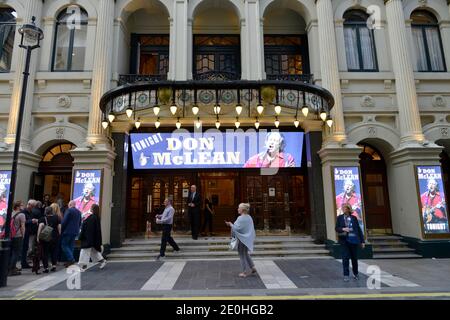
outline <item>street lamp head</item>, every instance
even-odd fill
[[[31,24],[25,24],[21,27],[20,27],[18,31],[21,35],[21,46],[24,46],[24,39],[26,39],[30,46],[32,46],[39,47],[41,39],[42,41],[44,37],[44,34],[42,30],[35,25],[35,19],[36,19],[33,15]]]

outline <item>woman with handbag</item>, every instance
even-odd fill
[[[81,231],[79,237],[80,242],[81,240],[81,248],[80,255],[78,263],[82,272],[87,268],[87,266],[91,258],[93,263],[100,262],[100,269],[104,268],[106,264],[106,259],[104,259],[101,253],[102,239],[101,227],[100,220],[100,209],[97,204],[93,204],[89,212],[88,212],[83,216],[82,221]]]
[[[45,215],[39,220],[39,224],[37,236],[37,241],[39,245],[40,256],[41,256],[44,268],[44,274],[49,272],[48,266],[49,268],[48,261],[50,256],[52,265],[50,270],[54,272],[56,271],[57,259],[57,247],[59,235],[61,234],[61,221],[58,215],[57,216],[56,204],[52,204],[51,206],[45,208]],[[39,274],[39,261],[36,267],[33,263],[33,271],[37,274]]]
[[[238,207],[238,212],[240,216],[237,219],[234,223],[225,221],[225,224],[231,228],[232,236],[235,240],[229,245],[234,247],[233,250],[237,247],[239,255],[242,268],[242,272],[238,276],[244,278],[257,272],[254,264],[249,254],[249,251],[252,252],[254,247],[254,243],[256,235],[255,234],[254,224],[252,218],[249,214],[250,204],[246,203],[241,203]],[[237,245],[235,244],[237,241]]]

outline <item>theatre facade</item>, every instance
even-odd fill
[[[445,0],[147,0],[22,0],[0,0],[0,211],[3,218],[5,212],[25,61],[17,26],[30,22],[33,15],[45,35],[40,48],[34,51],[31,63],[19,157],[16,199],[42,198],[47,193],[53,198],[76,199],[78,208],[86,212],[95,201],[101,205],[103,243],[106,248],[121,246],[125,238],[142,238],[166,197],[172,199],[175,210],[174,229],[182,234],[189,229],[186,201],[190,185],[195,184],[203,198],[208,197],[215,207],[214,228],[218,235],[227,233],[223,220],[234,220],[238,203],[249,201],[258,235],[310,235],[317,243],[326,243],[331,253],[337,256],[335,222],[342,204],[349,203],[370,241],[363,254],[371,258],[370,236],[382,234],[399,236],[424,257],[450,257],[448,213],[450,154],[450,4]]]

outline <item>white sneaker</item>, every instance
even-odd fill
[[[100,264],[99,268],[101,269],[105,269],[103,268],[105,267],[107,262],[106,259],[103,259]]]

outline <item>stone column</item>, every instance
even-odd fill
[[[264,65],[263,61],[264,53],[264,42],[263,19],[260,18],[260,8],[259,1],[255,0],[245,0],[245,23],[242,27],[241,40],[243,51],[241,66],[246,66],[245,70],[242,74],[242,79],[249,80],[262,80],[264,73]]]
[[[192,73],[192,67],[189,67],[189,64],[192,64],[192,46],[189,46],[189,42],[192,45],[192,41],[188,40],[192,38],[192,21],[188,21],[188,0],[175,0],[173,3],[173,14],[170,20],[170,35],[169,80],[187,80],[189,76],[189,69]],[[192,74],[190,74],[190,78],[192,78]]]
[[[108,144],[101,125],[102,117],[102,113],[99,107],[99,103],[102,95],[110,89],[111,78],[112,74],[111,72],[113,40],[114,0],[98,0],[98,18],[94,57],[94,66],[92,74],[91,105],[90,106],[87,144]]]
[[[327,238],[326,231],[326,222],[323,185],[322,168],[321,160],[318,154],[322,144],[322,133],[323,121],[305,120],[302,125],[305,131],[305,136],[308,177],[309,197],[311,220],[311,235],[317,243],[324,243]]]
[[[390,45],[395,76],[397,99],[399,114],[399,120],[401,135],[401,146],[416,145],[424,141],[424,136],[422,130],[419,111],[411,58],[409,52],[403,8],[401,0],[385,0],[388,28]]]
[[[11,98],[11,102],[7,132],[5,139],[5,143],[13,146],[15,140],[20,103],[23,81],[23,74],[25,66],[25,62],[26,50],[17,46],[14,49],[14,54],[18,56],[15,68],[14,84]],[[34,85],[37,63],[40,53],[41,48],[33,50],[31,56],[28,83],[27,94],[25,99],[23,124],[21,136],[21,150],[25,150],[31,153],[31,143],[30,135],[32,127],[32,118],[31,114],[33,107]],[[25,4],[25,14],[22,21],[23,24],[30,24],[33,16],[37,17],[35,22],[38,27],[41,27],[42,11],[43,6],[42,1],[27,0]],[[15,36],[19,40],[14,43],[20,43],[21,36],[17,31]],[[16,30],[20,29],[18,23]]]
[[[346,140],[343,110],[340,81],[338,67],[338,60],[333,11],[331,0],[316,0],[318,23],[318,28],[320,53],[320,57],[322,84],[321,85],[332,93],[335,99],[335,104],[331,113],[334,123],[330,134],[327,138],[327,142],[341,142]]]

